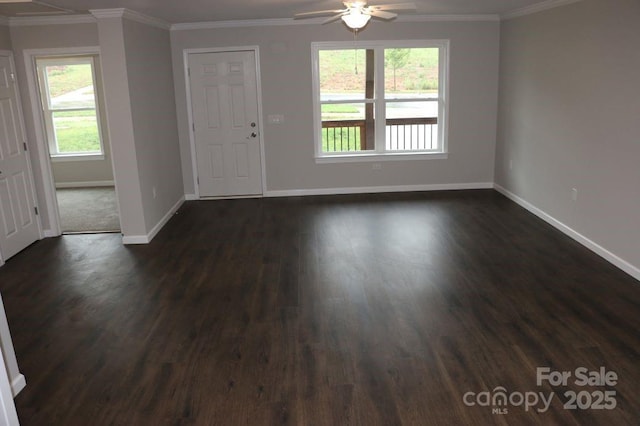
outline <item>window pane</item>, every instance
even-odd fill
[[[411,102],[386,102],[385,110],[387,119],[392,118],[424,118],[431,117],[436,118],[438,115],[438,101],[413,101]]]
[[[95,98],[93,85],[92,68],[90,63],[84,64],[62,65],[46,65],[45,70],[48,86],[50,102],[50,109],[79,108],[95,108]]]
[[[314,82],[319,89],[314,95],[314,101],[318,103],[319,117],[314,117],[323,130],[316,137],[318,154],[365,151],[369,153],[402,152],[442,152],[446,142],[440,123],[445,123],[443,103],[447,96],[444,83],[446,76],[440,74],[440,68],[446,70],[446,63],[440,63],[440,58],[446,58],[447,42],[428,44],[433,47],[396,47],[391,43],[379,42],[365,46],[361,49],[353,49],[353,43],[312,43],[313,50],[317,52],[318,80]],[[322,50],[324,44],[329,50]],[[340,49],[343,45],[348,49]]]
[[[437,96],[439,79],[438,68],[439,48],[394,48],[385,50],[385,98],[396,98],[427,97],[431,94]]]
[[[389,151],[420,150],[434,150],[438,149],[438,101],[418,101],[416,102],[386,102],[386,138],[385,149]]]
[[[84,111],[59,111],[53,112],[53,120],[57,144],[57,151],[61,154],[86,153],[101,153],[99,133],[96,115],[96,110],[86,110]]]
[[[370,149],[374,149],[372,144],[367,147],[367,140],[373,141],[374,132],[373,125],[372,104],[358,103],[351,104],[328,104],[322,105],[322,152],[329,153],[352,151],[362,151]],[[365,119],[368,115],[372,118],[369,120]],[[369,108],[372,112],[366,112]]]
[[[337,100],[346,100],[373,99],[374,89],[374,50],[351,49],[347,50],[319,50],[320,101]]]
[[[321,109],[322,121],[333,120],[364,120],[365,116],[365,103],[351,103],[347,104],[322,104]]]

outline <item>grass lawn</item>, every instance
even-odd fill
[[[79,65],[47,66],[46,68],[48,83],[49,93],[52,98],[80,89],[84,87],[93,85],[93,81],[90,64],[77,64]]]
[[[54,121],[59,153],[100,152],[100,141],[95,111],[72,111],[58,112],[54,113]]]

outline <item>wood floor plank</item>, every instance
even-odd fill
[[[15,400],[22,425],[480,425],[640,425],[640,283],[492,190],[187,202],[149,245],[124,247],[118,235],[72,235],[40,241],[8,261],[0,270],[0,284],[18,361],[28,385]],[[508,392],[554,392],[548,412],[511,404],[503,415],[491,410],[496,407],[465,403],[464,394],[490,392],[502,386]],[[536,368],[546,366],[559,371],[606,368],[619,374],[616,386],[536,385]],[[597,391],[616,391],[615,410],[565,409],[566,392]]]

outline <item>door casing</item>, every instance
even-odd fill
[[[39,163],[43,184],[43,194],[46,204],[49,229],[43,231],[43,237],[53,237],[62,235],[56,191],[55,182],[51,165],[49,146],[41,104],[37,72],[36,57],[42,57],[96,55],[100,55],[100,46],[87,46],[85,47],[38,49],[28,49],[23,51],[28,88],[34,124],[34,130],[37,142]],[[115,157],[111,153],[111,164],[116,191],[118,190],[118,182],[113,163]],[[119,217],[122,218],[118,199],[116,203]],[[97,71],[96,79],[103,74],[101,70]],[[104,87],[103,82],[98,83]]]
[[[187,200],[192,199],[200,199],[200,194],[198,182],[198,177],[195,134],[192,127],[193,119],[193,114],[189,73],[189,54],[216,53],[244,51],[253,51],[255,56],[258,117],[258,141],[260,148],[260,156],[262,179],[262,195],[258,195],[248,196],[251,198],[262,197],[267,192],[266,185],[266,174],[263,129],[262,92],[260,66],[259,46],[236,46],[232,47],[200,48],[183,49],[183,66],[185,82],[188,122],[193,182],[194,190],[194,194],[185,196]],[[216,198],[247,198],[247,196],[241,196],[237,197],[231,196],[229,197],[213,197]]]

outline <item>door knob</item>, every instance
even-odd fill
[[[246,138],[246,139],[255,138],[257,137],[257,133],[253,132],[252,131],[251,135]]]

